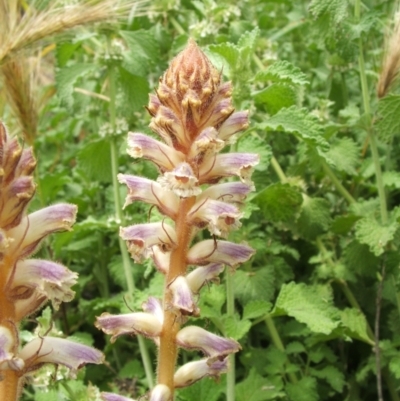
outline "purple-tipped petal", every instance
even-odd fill
[[[128,194],[126,198],[124,208],[128,205],[135,201],[142,201],[157,206],[161,213],[174,219],[179,205],[179,198],[174,194],[169,191],[167,191],[158,183],[146,178],[122,174],[118,174],[118,181],[127,185],[128,189]]]
[[[60,264],[50,261],[35,259],[27,259],[17,263],[16,269],[13,281],[13,287],[11,291],[11,297],[15,294],[18,301],[18,294],[24,293],[23,289],[33,289],[37,292],[44,295],[51,300],[55,309],[58,309],[61,302],[68,302],[73,299],[75,292],[70,289],[72,285],[76,284],[78,275]]]
[[[186,326],[177,333],[176,341],[179,346],[189,350],[195,349],[196,350],[201,350],[207,357],[219,357],[238,352],[241,348],[238,342],[234,340],[221,337],[211,333],[198,326]]]
[[[127,397],[126,397],[113,393],[106,392],[102,392],[100,395],[102,400],[105,401],[136,401],[132,399]]]
[[[67,339],[52,337],[44,337],[42,338],[36,338],[25,345],[19,354],[19,357],[25,361],[25,371],[28,372],[36,369],[42,366],[43,363],[60,364],[65,366],[74,371],[75,371],[87,363],[100,364],[104,362],[104,357],[103,353],[96,349]]]
[[[166,385],[162,384],[158,384],[152,389],[149,401],[170,401],[171,399],[171,392],[170,390]]]
[[[241,203],[252,189],[252,187],[248,185],[241,182],[227,182],[225,183],[217,184],[209,186],[206,190],[204,190],[198,198],[198,202],[203,201],[208,198],[225,202],[230,203]]]
[[[173,295],[173,308],[180,311],[183,315],[197,315],[199,311],[198,310],[197,306],[185,277],[179,276],[168,286]]]
[[[180,388],[185,387],[191,385],[201,379],[205,377],[209,377],[218,378],[220,374],[227,372],[228,368],[228,362],[227,357],[221,360],[217,358],[209,358],[196,361],[190,362],[184,365],[177,370],[174,376],[174,384],[175,388]]]
[[[150,338],[159,336],[162,329],[162,324],[157,317],[149,313],[141,312],[135,312],[135,313],[112,315],[108,313],[104,313],[100,316],[96,318],[95,326],[107,334],[112,335],[111,342],[115,341],[117,337],[127,334],[131,335],[136,334],[140,334]]]
[[[10,229],[16,226],[20,223],[23,216],[23,212],[34,194],[36,186],[35,185],[32,176],[23,176],[17,178],[11,182],[9,186],[3,189],[2,194],[2,200],[3,204],[0,213],[0,218],[1,226],[5,229]]]
[[[8,237],[15,239],[10,246],[10,251],[15,250],[19,258],[27,257],[29,255],[35,250],[42,239],[51,233],[62,231],[70,230],[76,218],[77,208],[75,205],[67,204],[58,204],[56,205],[50,206],[30,214],[22,219],[21,223],[8,232]]]
[[[142,304],[142,307],[143,311],[151,314],[155,316],[159,321],[162,324],[164,320],[164,312],[162,306],[160,302],[157,298],[153,297],[150,296],[147,301]]]
[[[220,283],[218,277],[220,273],[224,270],[224,265],[219,263],[212,263],[203,267],[199,267],[190,272],[186,277],[189,286],[193,294],[197,294],[204,285],[210,282]]]
[[[145,258],[151,256],[153,246],[158,245],[162,247],[166,251],[173,249],[176,244],[176,233],[172,227],[162,222],[157,223],[139,224],[120,229],[120,235],[123,240],[127,241],[129,251],[132,257],[135,261],[140,262]]]
[[[239,264],[243,263],[250,259],[255,252],[253,249],[246,245],[242,244],[237,244],[226,241],[221,241],[205,240],[196,244],[189,250],[187,260],[189,264],[201,266],[210,263],[222,263],[234,267]]]
[[[200,184],[209,183],[215,183],[220,179],[225,177],[238,176],[244,184],[252,185],[251,176],[254,166],[259,163],[259,154],[243,153],[227,153],[225,154],[220,154],[213,158],[208,159],[207,163],[204,163],[200,168],[199,177]]]
[[[211,234],[217,235],[226,238],[231,231],[240,227],[241,225],[239,220],[242,215],[237,208],[237,207],[232,204],[210,199],[207,199],[196,203],[189,212],[187,218],[188,223],[200,228],[207,226]]]
[[[184,198],[198,195],[202,192],[198,185],[198,180],[193,171],[191,167],[188,163],[185,162],[180,164],[175,168],[171,171],[164,172],[164,175],[159,177],[158,181],[161,185],[163,187],[171,191],[180,197]]]
[[[180,152],[144,134],[130,132],[128,135],[128,154],[135,158],[143,157],[153,162],[163,170],[172,170],[177,165],[184,160],[184,155]]]
[[[243,130],[247,129],[249,125],[248,118],[249,111],[241,111],[231,114],[229,117],[220,127],[218,131],[218,136],[221,140],[226,141],[231,138],[234,134]]]

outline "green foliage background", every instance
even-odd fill
[[[377,373],[380,369],[384,400],[399,400],[400,372],[400,232],[399,228],[400,176],[400,86],[379,101],[375,90],[383,56],[385,32],[390,25],[396,5],[394,1],[367,0],[362,3],[360,19],[355,16],[353,3],[345,0],[286,1],[241,0],[235,3],[227,0],[152,0],[147,15],[118,24],[78,29],[55,40],[55,50],[47,56],[46,73],[54,76],[54,81],[38,90],[38,95],[53,88],[56,92],[41,109],[39,131],[34,146],[38,162],[38,194],[31,210],[63,200],[79,205],[78,220],[72,232],[56,235],[41,250],[80,274],[75,300],[53,315],[54,326],[65,334],[80,338],[106,352],[107,365],[87,367],[75,380],[58,371],[59,380],[45,380],[48,370],[39,372],[24,392],[23,401],[72,400],[96,400],[97,388],[137,397],[148,391],[136,338],[123,337],[113,344],[92,323],[104,311],[115,313],[138,309],[147,295],[162,295],[162,279],[150,262],[140,266],[130,261],[136,291],[128,295],[118,237],[120,222],[116,216],[112,169],[112,145],[117,148],[119,171],[155,178],[156,172],[149,162],[134,162],[125,152],[127,130],[149,133],[149,117],[144,107],[169,61],[181,50],[192,36],[224,75],[233,82],[236,109],[250,109],[251,125],[234,146],[237,150],[258,152],[262,159],[253,176],[256,188],[244,207],[243,227],[231,236],[233,241],[247,241],[258,253],[234,274],[235,316],[226,316],[226,282],[202,290],[200,322],[211,330],[239,340],[243,349],[236,357],[236,401],[288,400],[293,401],[365,401],[378,399]],[[178,393],[177,400],[225,400],[225,377],[218,383],[206,379]],[[150,209],[139,202],[124,209],[125,225],[146,221]],[[14,116],[3,101],[0,110],[11,131],[18,132]],[[359,74],[366,73],[370,111],[366,107]],[[386,198],[388,217],[382,216],[382,195],[378,190],[380,178]],[[370,148],[372,135],[377,137],[378,156],[374,158]],[[154,344],[146,342],[153,362],[156,358]],[[183,352],[180,363],[198,356]],[[377,162],[384,172],[376,179]],[[114,105],[107,100],[114,90]],[[124,188],[120,185],[119,196],[125,198]],[[366,65],[359,64],[360,50]]]

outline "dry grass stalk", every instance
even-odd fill
[[[114,0],[90,0],[68,6],[63,5],[61,0],[51,1],[46,9],[38,10],[34,8],[35,1],[26,9],[22,10],[20,9],[18,0],[0,0],[0,65],[11,58],[17,52],[45,38],[65,31],[81,25],[87,25],[93,23],[111,21],[119,18],[128,16],[131,12],[133,8],[137,8],[134,14],[136,16],[144,14],[147,2],[142,0],[136,1],[127,0],[118,2]]]
[[[29,145],[32,145],[37,132],[38,116],[38,109],[32,85],[33,81],[32,76],[34,73],[27,59],[22,57],[18,57],[13,59],[1,66],[1,72],[3,76],[3,82],[8,101],[21,127],[22,133],[25,140]]]
[[[399,77],[400,69],[400,11],[395,14],[395,20],[393,29],[387,41],[385,55],[377,87],[377,94],[379,98],[385,97],[393,86]]]

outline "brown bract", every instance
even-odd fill
[[[230,82],[221,84],[221,74],[210,62],[194,41],[190,40],[186,48],[171,62],[170,66],[161,79],[157,93],[157,97],[150,97],[149,112],[154,116],[152,127],[158,134],[180,151],[187,153],[190,145],[203,129],[209,126],[217,127],[225,121],[233,111],[230,98],[232,92]],[[170,109],[168,114],[165,108]],[[162,115],[162,119],[158,118]]]

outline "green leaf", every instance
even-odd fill
[[[235,386],[236,401],[259,401],[280,399],[282,396],[282,382],[272,381],[275,378],[264,378],[257,373],[255,369],[251,369],[246,379]],[[199,398],[193,398],[194,400]]]
[[[367,322],[365,317],[363,313],[356,309],[352,308],[347,308],[340,312],[341,321],[342,325],[346,328],[345,334],[352,338],[365,342],[369,344],[373,344],[373,340],[369,336],[367,330]]]
[[[317,383],[315,379],[311,377],[302,377],[298,382],[294,383],[287,383],[285,388],[290,400],[293,401],[318,401],[319,399],[317,388]]]
[[[330,287],[320,285],[308,286],[303,283],[297,284],[291,281],[291,283],[283,285],[271,315],[274,316],[282,316],[287,315],[293,317],[298,321],[307,325],[309,329],[315,333],[330,334],[339,324],[339,311],[333,306],[332,297],[332,291]]]
[[[400,188],[400,173],[396,171],[384,171],[382,175],[383,182],[386,187],[388,187],[398,189]]]
[[[218,54],[224,58],[227,62],[229,66],[231,69],[235,69],[239,61],[240,53],[240,52],[236,45],[235,45],[231,43],[228,42],[216,45],[211,45],[209,46],[209,50],[214,53]]]
[[[276,183],[269,186],[259,193],[255,198],[255,200],[263,213],[266,219],[275,222],[288,222],[293,220],[297,214],[303,201],[302,195],[299,189],[288,184]]]
[[[376,130],[380,138],[385,141],[388,142],[396,135],[400,134],[400,95],[390,94],[380,100],[378,104],[378,109],[377,113],[379,118],[378,122],[376,124]]]
[[[355,175],[357,174],[356,168],[359,163],[360,159],[360,149],[358,145],[350,138],[345,137],[336,140],[330,144],[330,148],[326,154],[329,159],[334,165],[337,170],[345,172],[346,174]]]
[[[301,236],[307,239],[315,239],[319,235],[320,235],[329,228],[331,222],[330,211],[330,205],[328,201],[322,198],[311,198],[305,195],[298,220],[297,221],[297,230]]]
[[[89,143],[82,147],[77,156],[79,165],[85,172],[88,176],[88,178],[107,183],[112,181],[111,172],[111,160],[109,139],[105,138],[106,139],[100,139]]]
[[[349,215],[344,215],[336,217],[333,221],[331,227],[331,231],[335,234],[341,235],[345,235],[352,229],[354,225],[359,219],[359,217],[351,214]]]
[[[276,113],[283,108],[287,108],[296,104],[297,103],[298,93],[295,88],[287,84],[275,83],[260,91],[253,94],[254,99],[257,103],[261,103],[265,105],[267,110],[271,115]]]
[[[399,354],[394,357],[390,359],[389,365],[389,369],[390,371],[396,379],[400,379],[400,354]]]
[[[76,82],[78,79],[84,76],[97,68],[97,66],[93,64],[87,64],[89,63],[81,64],[77,63],[57,70],[56,73],[56,82],[57,92],[60,99],[69,107],[71,107],[73,103],[73,96],[72,96]]]
[[[249,57],[253,50],[255,46],[256,41],[260,33],[260,28],[256,27],[251,31],[247,31],[242,34],[238,41],[237,46],[240,50],[242,54],[243,57]]]
[[[268,302],[261,300],[257,300],[255,301],[251,301],[245,304],[243,312],[243,319],[254,319],[262,316],[267,314],[271,309],[272,305],[270,302]]]
[[[221,310],[222,306],[225,302],[226,298],[226,292],[224,286],[220,286],[212,285],[207,291],[203,291],[200,299],[201,303],[200,308],[202,317],[208,317],[212,318],[221,316]]]
[[[370,249],[376,256],[380,256],[385,250],[386,244],[393,239],[396,232],[399,226],[398,222],[394,222],[386,226],[382,226],[377,220],[372,217],[364,217],[357,222],[355,226],[355,235],[360,243],[368,245]]]
[[[310,373],[312,376],[323,379],[333,388],[336,392],[341,393],[346,382],[344,374],[339,369],[332,365],[328,365],[320,369],[311,369]]]
[[[271,117],[264,123],[260,123],[259,127],[266,130],[282,131],[294,134],[298,138],[313,147],[318,147],[324,151],[328,151],[329,145],[322,135],[323,131],[322,127],[319,123],[317,118],[309,113],[306,109],[302,108],[300,109],[295,106],[282,109],[276,114]]]
[[[123,95],[122,99],[118,101],[118,105],[122,110],[125,114],[130,114],[142,110],[148,102],[148,98],[150,90],[149,84],[147,79],[143,77],[131,74],[130,72],[125,69],[121,67],[119,70],[119,82],[122,89]]]
[[[129,50],[123,53],[124,60],[123,67],[132,74],[138,76],[146,77],[151,67],[159,57],[159,47],[152,31],[140,29],[135,31],[120,31],[120,34],[127,44]]]
[[[235,295],[240,301],[244,305],[251,301],[258,300],[268,301],[272,299],[275,291],[274,282],[274,270],[269,266],[250,272],[245,272],[239,269],[234,276]]]
[[[198,400],[217,401],[219,398],[224,388],[224,387],[220,385],[222,384],[212,380],[200,380],[192,385],[185,388],[179,390],[179,400],[184,400],[189,401]]]
[[[255,77],[255,81],[267,82],[269,81],[282,83],[289,83],[293,85],[305,85],[309,84],[307,77],[299,68],[288,61],[284,60],[279,60],[281,61],[277,61],[271,65],[265,70],[258,72]]]
[[[348,12],[348,2],[345,0],[312,0],[309,6],[309,10],[312,15],[316,18],[318,18],[324,15],[328,14],[330,18],[334,21],[334,23],[338,24],[344,20],[347,16]]]
[[[241,320],[236,316],[232,316],[224,315],[222,319],[225,330],[225,335],[236,340],[239,340],[245,336],[249,331],[251,327],[251,322],[245,319]]]
[[[364,244],[360,244],[357,240],[354,240],[345,247],[344,254],[344,260],[346,268],[356,273],[361,276],[372,277],[376,278],[376,274],[379,263],[378,257],[373,254],[368,246]]]
[[[65,401],[68,399],[56,390],[50,390],[48,391],[41,391],[35,392],[34,400],[37,401],[55,401],[53,400]]]

